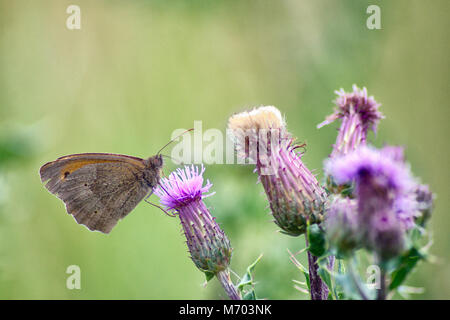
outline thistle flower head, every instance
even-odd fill
[[[360,89],[354,84],[352,93],[346,93],[343,89],[335,92],[339,95],[335,102],[336,103],[335,112],[326,118],[326,120],[317,126],[319,128],[332,122],[338,119],[343,119],[330,157],[337,157],[351,152],[366,144],[368,130],[372,129],[375,133],[378,122],[385,117],[378,111],[379,105],[372,97],[368,97],[366,88]],[[332,180],[328,181],[328,188],[334,193],[339,193],[339,185],[336,189]]]
[[[207,273],[217,275],[217,273],[226,270],[230,262],[232,250],[228,239],[211,214],[202,200],[212,185],[209,181],[203,186],[204,179],[203,178],[204,168],[185,166],[185,169],[178,169],[170,174],[168,178],[161,179],[160,185],[154,192],[160,199],[161,204],[170,210],[176,210],[180,219],[186,239],[187,245],[193,261],[200,270]]]
[[[205,170],[202,165],[201,169],[192,165],[191,167],[187,166],[183,169],[178,169],[170,174],[168,178],[161,179],[160,184],[155,190],[154,192],[160,199],[161,204],[165,206],[168,210],[178,209],[194,201],[199,201],[203,198],[211,195],[215,193],[207,194],[212,185],[207,179],[206,185],[203,186],[204,179],[203,178],[203,174]]]
[[[236,114],[230,117],[228,123],[228,132],[237,152],[238,160],[247,160],[252,164],[256,164],[260,167],[267,166],[270,159],[270,154],[275,151],[280,144],[285,144],[289,143],[290,138],[286,130],[286,124],[279,110],[272,106],[264,106]]]
[[[397,194],[401,194],[410,190],[414,187],[415,183],[410,173],[409,167],[395,160],[391,157],[371,147],[364,146],[347,155],[333,159],[327,160],[325,164],[325,170],[328,174],[332,175],[336,182],[340,184],[348,183],[354,181],[360,181],[370,176],[373,187],[379,186],[386,190],[392,191]]]
[[[410,173],[409,169],[400,159],[400,149],[391,148],[379,150],[369,147],[362,147],[346,155],[326,160],[325,169],[338,183],[355,183],[355,193],[358,204],[358,222],[367,248],[375,250],[381,259],[387,259],[400,253],[404,248],[404,241],[405,231],[413,226],[413,222],[417,212],[415,202],[411,196],[416,184]]]
[[[324,210],[326,199],[325,191],[320,187],[316,178],[301,161],[302,153],[296,151],[300,146],[294,144],[290,135],[286,130],[286,124],[279,110],[274,107],[261,107],[250,111],[246,111],[231,117],[228,125],[239,156],[253,160],[259,177],[269,201],[271,211],[276,223],[284,233],[295,236],[305,233],[307,222],[314,223],[321,221]]]
[[[321,123],[317,126],[318,128],[331,123],[337,119],[348,117],[354,114],[358,115],[362,125],[366,130],[369,128],[375,132],[379,120],[385,118],[378,109],[380,105],[375,100],[372,96],[368,96],[365,86],[361,89],[354,85],[353,86],[353,92],[347,93],[342,88],[338,91],[334,91],[338,96],[335,101],[336,107],[333,114],[327,117],[325,121]]]

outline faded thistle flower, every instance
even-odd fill
[[[187,244],[192,260],[198,269],[210,276],[216,275],[231,299],[240,299],[239,295],[231,282],[228,269],[230,262],[232,251],[229,240],[210,213],[202,199],[213,194],[207,194],[212,185],[208,180],[204,186],[203,174],[205,170],[202,165],[201,169],[192,165],[191,167],[185,165],[184,169],[178,169],[170,174],[168,178],[162,178],[159,185],[154,192],[160,199],[162,205],[179,216],[186,240]]]
[[[368,97],[366,88],[360,89],[355,85],[353,85],[353,92],[347,94],[343,89],[335,92],[338,96],[335,102],[336,106],[333,114],[327,117],[325,121],[319,124],[318,128],[331,123],[338,119],[342,119],[342,123],[338,134],[336,142],[333,147],[331,157],[339,155],[343,155],[351,151],[355,150],[361,145],[366,145],[367,133],[369,129],[376,132],[377,127],[379,120],[385,118],[378,109],[380,105],[376,102],[372,96]]]
[[[360,228],[361,238],[367,248],[375,251],[382,260],[386,260],[401,253],[406,248],[404,239],[406,230],[412,227],[411,223],[416,213],[414,202],[409,202],[410,196],[416,185],[415,181],[410,174],[409,167],[397,158],[390,155],[399,153],[387,153],[394,149],[378,150],[365,146],[345,155],[327,160],[325,164],[325,169],[338,184],[355,182],[355,188],[354,192],[357,200],[357,220]]]
[[[385,118],[379,110],[379,105],[372,96],[368,97],[366,88],[360,89],[355,85],[353,85],[353,92],[347,93],[342,89],[335,92],[338,96],[335,102],[335,106],[334,113],[327,117],[325,120],[316,127],[320,128],[333,122],[338,119],[342,121],[332,152],[330,156],[331,158],[346,154],[355,150],[359,147],[366,145],[367,136],[369,129],[376,132],[377,127],[379,120]],[[337,185],[328,175],[327,180],[327,186],[330,191],[335,194],[345,193],[345,191],[349,187],[346,185]]]
[[[233,115],[229,120],[228,127],[230,135],[234,142],[239,159],[253,164],[266,193],[275,222],[282,230],[282,232],[293,236],[302,235],[306,230],[307,222],[316,223],[321,221],[325,210],[326,196],[325,192],[319,184],[316,178],[302,162],[302,153],[296,150],[304,146],[296,144],[286,129],[286,125],[279,110],[272,106],[265,106]]]

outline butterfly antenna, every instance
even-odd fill
[[[157,155],[159,155],[161,151],[177,139],[181,136],[188,132],[195,130],[193,129],[195,128],[190,128],[192,129],[189,129],[180,134],[171,140],[165,145],[157,152]]]

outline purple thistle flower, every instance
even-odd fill
[[[366,144],[367,133],[369,129],[376,132],[377,125],[380,119],[385,118],[378,109],[380,105],[376,102],[372,96],[368,97],[366,88],[360,89],[355,85],[353,85],[353,92],[347,94],[343,89],[334,92],[339,96],[335,101],[336,107],[333,114],[327,117],[325,121],[316,126],[320,128],[333,122],[338,119],[342,119],[342,123],[331,155],[333,157],[346,154],[356,149],[360,146]]]
[[[422,225],[430,218],[432,210],[434,196],[427,185],[415,183],[414,187],[412,187],[410,191],[402,196],[397,198],[394,204],[397,216],[404,224],[407,229],[411,229],[416,223]],[[403,165],[405,160],[403,147],[393,146],[385,146],[379,151],[385,156],[389,157]]]
[[[217,276],[228,295],[232,299],[242,299],[231,282],[228,268],[230,263],[232,251],[229,240],[210,213],[202,199],[213,194],[206,194],[212,185],[208,180],[203,187],[203,174],[205,170],[202,165],[201,169],[192,165],[191,167],[185,165],[184,169],[178,169],[170,174],[168,178],[162,178],[159,185],[154,192],[160,199],[162,205],[178,214],[187,242],[187,244],[192,260],[198,269],[207,274]]]
[[[392,149],[384,149],[380,151],[370,147],[361,147],[355,151],[343,156],[326,160],[325,169],[337,183],[341,184],[355,182],[355,191],[358,203],[358,222],[367,247],[375,250],[381,259],[387,259],[401,252],[404,247],[404,238],[405,232],[411,225],[416,212],[413,202],[410,202],[409,198],[416,185],[407,166],[398,159],[399,152],[392,153]],[[398,156],[388,156],[394,154]]]
[[[204,194],[208,192],[212,185],[208,179],[205,186],[203,186],[204,179],[203,178],[203,174],[205,170],[203,166],[199,172],[199,168],[192,165],[191,167],[187,166],[183,169],[178,168],[178,169],[170,174],[168,178],[163,178],[160,183],[160,186],[156,188],[154,192],[160,199],[161,204],[165,206],[169,210],[177,210],[180,208],[193,202],[199,202],[203,198],[213,195],[214,193],[206,195]]]
[[[409,168],[405,165],[382,152],[370,147],[362,147],[347,155],[336,158],[327,160],[325,164],[325,170],[328,174],[332,175],[334,179],[338,184],[351,183],[353,180],[360,181],[369,175],[374,187],[379,186],[396,194],[400,195],[406,193],[414,188],[415,182],[411,176]]]
[[[415,219],[420,213],[418,210],[418,204],[415,198],[413,192],[397,198],[394,202],[394,210],[396,214],[397,218],[403,225],[407,230],[413,228],[415,224]]]

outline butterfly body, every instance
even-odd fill
[[[84,225],[91,230],[109,233],[119,220],[123,218],[136,207],[136,205],[158,185],[160,179],[163,162],[161,155],[157,155],[146,159],[123,155],[102,153],[84,153],[65,156],[41,166],[40,173],[42,182],[46,182],[46,188],[65,203],[67,212],[73,216],[78,223]]]

